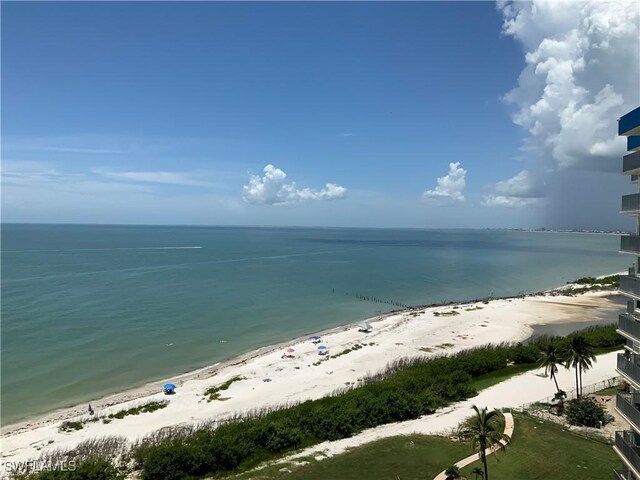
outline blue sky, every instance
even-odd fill
[[[521,98],[528,90],[526,53],[541,50],[544,39],[532,40],[526,30],[507,32],[504,25],[511,17],[523,24],[535,17],[525,10],[514,13],[491,2],[323,3],[172,3],[166,2],[2,3],[2,105],[3,221],[109,223],[240,224],[443,227],[532,226],[546,225],[553,194],[544,187],[555,182],[544,173],[559,168],[559,179],[575,166],[553,148],[549,152],[526,121],[513,120],[520,109],[538,103],[540,92]],[[618,189],[620,180],[605,168],[577,165],[590,178]],[[549,38],[568,38],[569,24],[563,18]],[[583,102],[585,106],[598,105],[599,78]],[[639,100],[628,94],[614,108],[620,110]],[[617,143],[607,162],[618,168]]]

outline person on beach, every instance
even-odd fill
[[[89,416],[90,415],[94,415],[94,411],[91,405],[92,404],[89,404],[88,409]]]

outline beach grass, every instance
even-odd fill
[[[473,453],[469,444],[434,436],[411,435],[386,438],[351,450],[346,453],[322,460],[304,459],[310,463],[301,466],[290,463],[273,465],[264,469],[251,471],[235,477],[246,480],[298,480],[366,478],[372,480],[400,479],[404,480],[431,479],[448,466]],[[511,480],[515,479],[544,480],[551,478],[555,480],[593,480],[610,477],[612,469],[619,465],[619,459],[609,445],[568,432],[560,425],[523,414],[515,414],[515,429],[512,441],[505,452],[489,458],[489,472],[492,480]],[[477,462],[463,469],[462,476],[472,480],[471,470],[481,464]]]
[[[231,385],[235,382],[243,380],[245,378],[238,376],[234,376],[222,384],[218,386],[214,386],[207,389],[204,394],[209,402],[212,401],[221,399],[221,392],[228,390]]]
[[[103,418],[103,422],[108,423],[104,420],[121,419],[127,416],[132,415],[138,415],[142,413],[150,413],[160,409],[164,408],[168,405],[168,401],[153,401],[148,403],[127,409],[116,412],[117,413],[110,414],[105,418]]]

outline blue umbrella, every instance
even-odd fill
[[[328,349],[328,347],[323,345],[319,346],[318,345],[318,350],[324,350]]]
[[[317,340],[321,338],[320,336],[316,335],[312,336],[311,335],[310,339],[315,340]]]
[[[176,388],[176,386],[174,384],[170,383],[166,384],[162,387],[166,390],[175,390]]]

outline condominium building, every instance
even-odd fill
[[[628,393],[619,393],[616,397],[616,409],[620,415],[626,419],[631,426],[629,430],[616,432],[614,448],[622,460],[622,467],[615,471],[613,477],[617,480],[640,480],[640,192],[622,196],[622,212],[634,216],[636,220],[634,235],[621,236],[621,252],[635,256],[627,274],[620,277],[620,292],[628,298],[626,312],[619,315],[618,332],[627,339],[625,351],[617,356],[617,370],[630,386]],[[623,158],[622,174],[630,176],[631,183],[640,186],[640,106],[619,119],[618,134],[627,137],[627,153]]]

